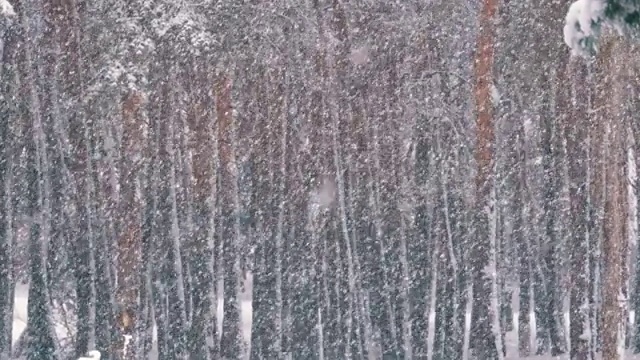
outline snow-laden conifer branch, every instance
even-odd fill
[[[564,30],[564,41],[571,48],[573,53],[577,55],[587,56],[598,52],[597,41],[603,25],[607,25],[612,27],[622,34],[630,35],[639,32],[640,28],[640,2],[633,0],[577,0],[570,7],[566,16]]]
[[[6,0],[0,0],[0,15],[7,16],[7,17],[11,16],[15,16],[16,14],[12,5]]]

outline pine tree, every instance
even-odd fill
[[[231,92],[232,88],[232,79],[227,73],[218,74],[215,86],[218,140],[220,168],[217,188],[226,190],[220,192],[217,205],[220,212],[219,217],[219,238],[222,243],[220,257],[224,286],[224,311],[221,344],[221,358],[232,359],[239,357],[244,348],[240,325],[240,305],[238,297],[240,276],[239,268],[240,250],[240,241],[238,229],[236,225],[238,204],[236,200],[238,191],[237,184],[237,172],[235,134],[235,120],[233,116]]]
[[[494,28],[493,23],[497,10],[497,0],[484,0],[480,15],[480,27],[477,42],[477,47],[474,64],[475,86],[474,92],[476,104],[476,159],[478,170],[476,177],[475,232],[476,237],[472,252],[472,263],[474,304],[472,324],[472,337],[475,339],[472,346],[477,357],[489,360],[503,359],[501,334],[497,312],[496,259],[496,222],[494,164],[495,145],[491,89],[493,85],[494,39]]]
[[[211,311],[213,298],[218,296],[214,290],[218,287],[214,282],[212,259],[214,254],[212,227],[213,202],[212,198],[213,180],[215,176],[214,163],[217,156],[215,144],[213,138],[213,111],[212,107],[214,100],[205,89],[213,87],[214,82],[210,74],[213,70],[193,55],[194,71],[189,88],[193,98],[188,116],[190,135],[190,146],[192,150],[194,175],[193,180],[193,192],[194,230],[188,251],[192,282],[191,292],[193,311],[188,341],[190,354],[208,354],[215,359],[217,349],[216,314]],[[213,342],[213,346],[208,345],[209,340]],[[198,65],[202,66],[200,72],[194,69],[200,69]]]
[[[587,284],[589,280],[587,276],[589,270],[587,266],[588,260],[588,241],[590,237],[588,223],[588,193],[587,188],[588,176],[587,127],[588,116],[580,102],[586,100],[584,90],[576,86],[575,95],[567,89],[565,95],[564,105],[569,108],[564,110],[568,115],[564,117],[565,123],[565,136],[567,140],[567,157],[573,160],[569,162],[569,186],[571,226],[573,230],[570,235],[568,247],[570,251],[570,277],[571,281],[569,314],[570,318],[569,333],[571,348],[570,355],[572,359],[588,359],[590,339],[584,338],[587,311],[585,312],[585,301],[589,298]],[[566,70],[568,80],[574,82],[584,81],[586,76],[586,64],[578,59],[574,59]],[[572,97],[577,103],[569,102]]]
[[[598,69],[603,78],[598,91],[598,96],[604,104],[603,112],[608,117],[600,119],[605,135],[605,155],[607,160],[606,191],[603,247],[602,332],[602,354],[604,359],[620,359],[624,357],[627,317],[626,304],[627,298],[626,279],[628,274],[627,265],[628,242],[627,169],[627,130],[624,80],[626,59],[623,55],[620,39],[612,38],[606,40],[599,60]],[[612,91],[613,95],[610,99],[606,98],[608,93],[606,89]]]

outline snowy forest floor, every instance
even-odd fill
[[[13,342],[15,345],[20,336],[26,328],[27,320],[28,284],[18,284],[16,288],[15,296],[13,320]],[[514,325],[514,330],[507,333],[506,338],[507,355],[505,360],[529,359],[532,360],[568,360],[570,356],[566,355],[556,357],[552,357],[548,355],[538,356],[533,356],[522,358],[518,356],[517,321]],[[247,284],[247,294],[242,297],[242,310],[241,314],[245,338],[249,341],[251,329],[251,305],[250,284]],[[66,338],[70,335],[65,324],[56,324],[56,330],[57,334],[60,339]],[[630,360],[640,360],[640,354],[633,355],[630,351],[624,358]],[[157,350],[155,344],[153,350],[149,355],[148,359],[153,360],[157,359]],[[218,319],[222,319],[222,299],[220,299],[218,309]],[[430,323],[431,327],[430,332],[432,334],[431,330],[435,324],[435,314],[430,314]],[[565,324],[567,328],[564,333],[568,334],[568,314],[565,314]],[[514,315],[514,319],[518,319],[517,311]],[[218,324],[218,329],[221,329],[221,320]]]

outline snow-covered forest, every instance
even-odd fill
[[[0,360],[73,360],[99,353],[102,359],[399,360],[640,359],[640,288],[639,213],[640,129],[640,0],[476,0],[0,0]]]

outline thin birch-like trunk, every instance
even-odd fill
[[[178,184],[180,176],[180,152],[178,148],[179,141],[176,132],[176,125],[184,122],[173,118],[168,125],[168,138],[165,145],[168,149],[168,154],[170,158],[170,167],[168,175],[170,209],[164,209],[169,212],[170,229],[167,233],[168,238],[166,239],[169,255],[167,260],[171,278],[169,298],[170,309],[169,314],[171,337],[171,344],[174,350],[174,356],[178,359],[187,359],[186,344],[186,328],[187,324],[185,290],[182,259],[179,211],[179,205]],[[173,93],[174,98],[171,103],[176,107],[180,105],[177,99],[178,95],[177,91]]]
[[[191,321],[191,286],[189,272],[188,242],[194,234],[193,191],[192,180],[194,176],[192,164],[192,154],[189,142],[191,134],[188,117],[191,111],[191,99],[182,99],[179,103],[181,108],[188,108],[180,116],[179,126],[174,129],[178,138],[179,145],[176,157],[179,161],[180,166],[176,167],[175,175],[178,186],[176,190],[176,206],[177,228],[173,230],[177,237],[174,248],[179,257],[175,267],[178,274],[178,287],[179,297],[183,304],[184,312],[185,352],[186,346],[187,329]],[[194,97],[193,90],[188,84],[182,86],[183,97]]]
[[[633,309],[635,313],[633,328],[633,352],[636,354],[640,353],[640,251],[636,248],[635,269],[635,275],[633,299]],[[636,218],[632,220],[636,223],[636,231],[640,231],[639,225],[640,223],[640,138],[640,121],[634,118],[631,122],[631,129],[634,139],[634,151],[636,176],[634,184],[636,199]],[[637,65],[631,68],[631,78],[637,78],[640,74],[640,67]],[[631,97],[636,99],[640,93],[640,86],[637,84],[633,87]],[[634,47],[633,54],[638,54],[638,48]],[[638,238],[638,233],[636,233],[636,245],[639,243]],[[631,111],[637,111],[638,107],[637,104]]]
[[[276,275],[275,266],[275,237],[277,233],[277,212],[271,210],[277,207],[277,196],[266,197],[262,195],[267,192],[280,195],[277,191],[279,184],[275,178],[276,167],[272,165],[272,161],[277,161],[274,149],[282,147],[282,143],[274,139],[274,131],[260,133],[255,145],[258,150],[254,162],[256,166],[255,178],[268,180],[257,182],[253,190],[252,199],[257,209],[256,214],[257,232],[255,250],[255,263],[253,271],[252,318],[251,360],[281,357],[282,334],[275,331],[276,322],[281,323],[282,317],[282,308],[276,305],[276,294],[275,277],[280,275]],[[254,120],[261,124],[265,124],[271,121],[275,104],[270,100],[271,88],[270,78],[264,68],[260,67],[256,71],[256,83],[254,87],[256,107]]]
[[[411,312],[410,285],[410,278],[411,280],[410,270],[408,248],[408,242],[411,241],[409,229],[412,225],[407,223],[409,223],[410,214],[403,213],[400,220],[401,224],[400,244],[401,280],[400,289],[400,293],[402,301],[402,345],[404,358],[408,360],[413,359]],[[402,187],[405,193],[408,193],[408,175],[402,179]],[[410,202],[409,195],[402,201]]]
[[[518,243],[519,277],[519,309],[518,330],[519,356],[524,357],[529,356],[531,352],[531,329],[529,321],[531,309],[531,255],[529,247],[529,237],[527,233],[528,228],[525,224],[528,214],[525,195],[528,188],[526,183],[527,179],[527,146],[524,121],[528,121],[523,116],[522,121],[522,125],[519,125],[517,136],[518,138],[518,170],[519,172],[517,181],[514,207],[516,212],[514,227],[515,239]]]
[[[283,293],[283,272],[284,242],[285,210],[287,205],[285,196],[287,172],[286,170],[287,158],[287,150],[288,132],[286,96],[282,94],[284,100],[280,109],[273,114],[280,114],[280,145],[280,157],[277,161],[280,178],[277,189],[279,202],[277,204],[278,210],[277,223],[277,227],[275,239],[275,306],[275,330],[276,334],[274,346],[277,356],[282,356],[283,352],[286,352],[283,341],[284,324],[283,313],[284,302]]]
[[[352,335],[354,323],[353,316],[355,310],[354,305],[355,301],[354,297],[355,293],[355,272],[353,267],[353,263],[352,243],[349,234],[349,228],[347,220],[346,193],[345,195],[344,173],[341,163],[341,159],[340,148],[338,140],[340,118],[340,114],[337,107],[337,99],[330,96],[328,100],[332,121],[331,133],[332,133],[333,160],[336,173],[336,181],[341,232],[346,250],[346,258],[342,260],[347,262],[347,280],[348,288],[345,301],[347,302],[346,317],[346,339],[347,343],[345,349],[347,358],[352,358]],[[330,70],[330,83],[334,89],[338,86],[335,80],[337,75]],[[329,68],[332,68],[331,61],[329,59]],[[341,247],[338,243],[337,248]]]
[[[394,339],[397,339],[397,333],[393,313],[391,298],[391,284],[389,283],[388,254],[388,248],[385,240],[384,221],[381,211],[381,189],[379,180],[383,172],[381,165],[380,152],[380,142],[379,124],[376,122],[373,126],[373,137],[372,137],[374,152],[373,170],[371,174],[376,174],[373,178],[378,180],[374,182],[372,191],[373,195],[373,215],[376,232],[375,236],[379,249],[379,260],[381,264],[380,275],[381,286],[382,286],[380,297],[381,297],[380,305],[385,307],[376,311],[382,311],[381,318],[380,331],[381,331],[383,354],[393,354],[397,353]]]

